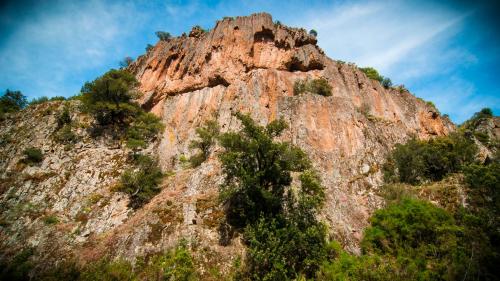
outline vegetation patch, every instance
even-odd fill
[[[205,122],[204,126],[200,127],[196,129],[196,133],[199,139],[197,140],[192,140],[189,146],[190,149],[195,149],[200,151],[189,158],[189,162],[192,167],[198,167],[202,163],[207,160],[208,156],[209,156],[211,147],[214,145],[219,134],[220,129],[218,123],[212,120],[210,120]]]
[[[220,199],[226,207],[226,221],[232,227],[243,232],[248,249],[246,263],[237,279],[276,280],[294,279],[300,276],[313,277],[318,267],[328,256],[325,226],[316,220],[316,214],[324,200],[324,193],[318,176],[311,170],[311,163],[303,151],[287,142],[278,142],[273,139],[280,136],[287,126],[284,120],[275,120],[264,127],[256,124],[249,115],[237,113],[236,116],[242,124],[242,130],[238,132],[228,132],[220,135],[219,140],[224,151],[219,155],[226,181],[220,186]],[[301,185],[291,189],[292,180],[291,172],[298,172]]]
[[[306,92],[317,94],[324,96],[331,96],[332,94],[332,88],[326,79],[322,78],[317,78],[319,79],[313,79],[299,80],[295,81],[293,91],[294,89],[294,95],[300,95]]]
[[[23,151],[24,157],[21,161],[23,163],[30,165],[38,164],[38,163],[42,162],[44,157],[42,151],[38,148],[33,147],[29,147]]]
[[[371,67],[367,67],[363,68],[359,68],[367,77],[373,80],[375,80],[382,84],[383,87],[387,89],[391,87],[392,87],[392,82],[390,78],[380,75],[378,71],[375,69]]]
[[[122,174],[119,185],[118,185],[115,190],[127,193],[130,198],[129,206],[135,209],[142,207],[145,204],[161,191],[161,187],[160,184],[164,175],[163,174],[158,164],[158,160],[145,155],[139,155],[134,159],[135,167],[127,170]]]

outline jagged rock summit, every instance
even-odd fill
[[[223,214],[217,200],[218,186],[222,180],[220,165],[217,159],[218,147],[213,147],[209,159],[196,168],[187,168],[183,160],[193,153],[189,148],[190,141],[196,138],[195,129],[208,120],[216,120],[224,131],[239,129],[239,124],[233,113],[239,111],[248,113],[262,125],[278,118],[284,118],[289,126],[282,138],[297,145],[306,151],[321,176],[328,197],[320,217],[329,227],[331,234],[348,250],[356,252],[370,215],[382,202],[376,192],[382,182],[381,168],[387,153],[397,143],[403,142],[413,135],[423,138],[447,134],[456,128],[433,107],[402,88],[385,88],[377,81],[370,79],[353,64],[348,64],[328,58],[318,46],[316,38],[303,30],[274,23],[270,14],[260,13],[245,17],[223,18],[209,32],[195,27],[189,34],[160,41],[128,68],[140,82],[139,90],[144,94],[140,101],[145,108],[160,116],[166,128],[158,143],[148,148],[149,152],[159,156],[162,167],[170,176],[165,179],[160,193],[141,209],[133,210],[127,207],[127,197],[111,188],[127,165],[125,147],[115,147],[88,137],[83,129],[79,130],[80,142],[72,148],[54,142],[51,135],[57,125],[55,116],[64,106],[59,102],[48,103],[31,108],[4,122],[0,128],[1,136],[9,135],[12,140],[0,147],[2,158],[0,162],[2,219],[0,248],[13,250],[25,244],[42,249],[46,259],[73,254],[83,260],[94,259],[104,254],[129,259],[161,251],[174,245],[180,238],[186,238],[194,244],[195,254],[206,272],[214,264],[227,269],[233,259],[244,251],[239,236],[230,237],[229,246],[220,245],[219,227]],[[295,81],[324,77],[332,88],[332,96],[323,96],[312,93],[293,95]],[[39,146],[46,155],[39,167],[22,167],[17,164],[25,147]],[[43,223],[48,215],[57,217],[57,225]],[[76,112],[73,117],[84,125],[89,119]],[[37,212],[30,211],[31,206],[36,206]],[[75,101],[70,101],[71,106],[77,108]]]
[[[354,65],[335,61],[327,57],[317,44],[316,38],[302,29],[288,27],[274,22],[269,14],[261,13],[246,17],[226,18],[217,22],[212,30],[201,33],[195,29],[190,34],[160,42],[146,54],[129,67],[141,83],[140,90],[145,93],[142,103],[162,118],[167,126],[158,151],[165,169],[175,169],[178,155],[189,155],[188,142],[195,137],[194,129],[214,116],[225,130],[237,128],[236,120],[231,114],[237,111],[248,112],[261,123],[265,124],[277,118],[283,117],[290,125],[286,138],[306,150],[323,176],[323,181],[328,191],[328,202],[323,213],[333,230],[351,250],[355,249],[369,215],[378,205],[379,200],[373,191],[381,184],[381,174],[379,170],[385,155],[394,144],[406,140],[411,134],[423,138],[446,134],[454,128],[450,121],[442,118],[434,107],[415,97],[405,90],[392,88],[386,89],[378,82],[368,78]],[[311,94],[293,96],[293,86],[295,81],[303,79],[324,77],[332,87],[333,96],[327,97]],[[192,177],[204,178],[206,172],[203,167],[192,172]],[[207,187],[192,182],[190,188],[197,194]]]

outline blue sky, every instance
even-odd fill
[[[70,96],[76,94],[84,82],[92,80],[114,66],[125,56],[135,57],[143,53],[146,45],[156,43],[155,31],[164,30],[176,35],[187,32],[196,24],[209,28],[213,27],[216,20],[226,16],[248,15],[255,12],[270,12],[274,19],[291,26],[317,29],[319,45],[332,58],[356,63],[360,66],[373,66],[383,75],[391,78],[394,84],[403,84],[418,96],[434,102],[442,113],[449,114],[453,121],[460,123],[482,108],[491,107],[497,116],[500,112],[500,96],[498,84],[500,57],[500,23],[495,17],[499,7],[487,1],[472,5],[464,1],[268,1],[261,0],[229,1],[103,1],[99,0],[81,1],[17,1],[0,3],[0,89],[20,90],[30,98],[42,96]]]

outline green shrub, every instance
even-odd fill
[[[481,111],[474,113],[474,115],[468,120],[464,122],[461,126],[462,127],[466,129],[473,130],[475,130],[477,127],[482,121],[493,117],[493,111],[489,108],[483,108]]]
[[[46,96],[40,96],[42,97],[34,98],[29,102],[29,105],[31,106],[44,103],[49,101],[49,98]]]
[[[43,218],[43,222],[47,225],[57,224],[59,221],[57,217],[52,215],[48,215],[50,216],[46,216]]]
[[[25,157],[24,156],[23,162],[27,164],[34,164],[42,162],[43,158],[43,154],[41,150],[37,148],[31,147],[24,150],[23,153]]]
[[[160,40],[162,41],[166,41],[170,39],[171,38],[171,34],[167,32],[162,31],[159,31],[155,32],[155,33]]]
[[[199,139],[200,140],[192,140],[189,146],[190,149],[195,149],[199,150],[199,152],[190,157],[189,161],[192,167],[196,167],[200,165],[207,159],[210,153],[210,149],[215,143],[216,139],[219,134],[220,128],[216,121],[210,120],[205,122],[204,126],[200,127],[196,129],[196,133]]]
[[[435,181],[440,180],[449,173],[459,172],[464,167],[475,160],[477,148],[472,140],[459,133],[454,133],[447,136],[439,137],[425,141],[414,139],[409,140],[406,144],[398,144],[388,157],[388,159],[384,166],[384,174],[386,182],[403,182],[411,184],[417,184],[427,180]]]
[[[309,32],[309,34],[315,37],[319,36],[318,35],[317,31],[313,29],[312,28]]]
[[[193,260],[190,253],[185,240],[182,240],[177,247],[168,251],[162,255],[155,255],[139,270],[142,271],[138,274],[139,280],[174,280],[185,281],[198,280],[198,275],[195,269]]]
[[[12,91],[8,89],[7,89],[4,94],[0,97],[0,117],[4,115],[5,113],[9,113],[18,111],[24,108],[27,104],[27,98],[19,91]]]
[[[444,210],[424,201],[412,199],[404,199],[397,204],[391,204],[384,209],[376,211],[371,219],[371,226],[365,230],[365,235],[362,242],[363,255],[358,257],[350,255],[340,250],[339,258],[331,262],[324,263],[319,273],[320,280],[457,280],[462,277],[456,274],[466,266],[466,260],[461,248],[458,247],[462,229],[457,225],[452,216]]]
[[[381,83],[383,87],[387,89],[391,87],[392,87],[392,82],[390,78],[385,77],[385,79],[384,77]]]
[[[476,131],[473,133],[477,140],[486,145],[488,145],[490,140],[489,135],[486,133],[478,131]]]
[[[137,97],[137,93],[133,89],[138,83],[135,77],[130,73],[125,70],[118,70],[112,69],[92,82],[88,82],[82,87],[81,94],[81,99],[83,102],[83,111],[91,114],[100,126],[106,126],[108,125],[122,127],[127,127],[142,110],[137,104],[133,103],[133,99]]]
[[[321,95],[324,96],[331,96],[332,94],[332,88],[329,84],[327,80],[323,78],[317,78],[319,79],[305,80],[299,80],[295,81],[294,86],[294,95],[299,95],[308,92]]]
[[[34,263],[30,260],[34,253],[34,251],[32,248],[28,248],[22,250],[15,256],[10,260],[4,260],[5,258],[4,256],[0,257],[0,280],[11,281],[26,281],[31,280],[29,275],[30,271],[34,268]]]
[[[82,281],[134,281],[136,280],[132,265],[128,262],[124,260],[120,260],[112,261],[107,259],[103,259],[89,265],[81,272],[79,280]]]
[[[140,155],[136,157],[136,168],[127,170],[122,174],[119,186],[118,186],[117,190],[129,194],[130,198],[129,206],[135,209],[140,208],[162,190],[160,184],[164,175],[163,174],[158,164],[158,160],[144,155]]]
[[[65,144],[75,143],[78,139],[78,137],[72,130],[72,126],[68,124],[66,125],[65,125],[57,131],[56,132],[54,136],[54,139],[59,142]]]
[[[133,63],[133,58],[129,56],[125,56],[123,60],[119,62],[119,66],[122,68],[126,68],[127,67]]]
[[[64,107],[63,111],[57,116],[57,128],[59,129],[66,125],[71,123],[71,116],[68,107]]]
[[[164,130],[164,126],[161,122],[161,119],[151,113],[140,112],[127,130],[126,132],[127,142],[127,147],[128,147],[135,151],[140,148],[144,148],[147,146],[147,142],[155,139],[159,133]]]
[[[145,47],[146,51],[147,52],[148,52],[154,48],[154,46],[150,44],[147,44],[146,49]]]
[[[379,74],[377,70],[371,67],[366,67],[364,68],[359,68],[362,72],[366,74],[368,78],[378,81],[382,83],[384,77]]]
[[[225,180],[220,189],[220,198],[226,207],[226,223],[237,229],[245,229],[245,241],[249,248],[247,254],[247,265],[242,274],[250,279],[263,280],[280,280],[296,278],[300,276],[311,278],[321,262],[326,259],[326,228],[316,220],[317,211],[322,205],[325,195],[319,178],[311,169],[311,163],[303,151],[287,142],[278,142],[273,139],[280,136],[287,126],[283,120],[275,120],[264,127],[256,124],[249,116],[237,112],[236,116],[242,124],[241,132],[228,132],[220,135],[219,140],[224,151],[219,155],[222,165]],[[297,172],[301,184],[293,189],[290,185],[292,181],[291,172]]]
[[[243,276],[247,276],[252,280],[293,280],[301,276],[313,277],[321,264],[328,256],[329,252],[327,247],[325,238],[326,234],[326,227],[320,223],[316,222],[310,223],[306,222],[305,226],[290,220],[275,218],[262,218],[254,225],[248,226],[244,233],[245,241],[248,246],[246,268],[244,268]]]

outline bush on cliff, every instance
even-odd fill
[[[219,134],[220,129],[218,123],[212,120],[208,120],[203,126],[196,129],[196,132],[199,139],[191,141],[190,146],[189,144],[190,149],[196,149],[200,151],[189,158],[189,161],[192,167],[196,167],[200,165],[207,159],[210,153],[210,148],[214,145]]]
[[[156,34],[156,36],[162,41],[166,41],[168,40],[172,37],[170,33],[162,31],[158,31],[154,33]]]
[[[130,198],[129,206],[136,209],[141,207],[152,199],[157,194],[162,190],[160,184],[164,175],[161,170],[158,164],[158,160],[145,155],[138,155],[134,161],[135,163],[135,167],[127,170],[122,174],[119,184],[115,190],[127,193]]]
[[[127,141],[128,147],[134,150],[147,146],[147,142],[153,140],[164,127],[160,119],[150,113],[146,113],[134,100],[139,97],[139,93],[135,89],[138,83],[135,77],[130,73],[123,69],[118,70],[112,69],[102,76],[91,82],[87,82],[82,88],[80,98],[83,103],[83,111],[88,113],[94,117],[95,123],[91,130],[92,136],[98,136],[106,133],[117,139],[121,138]]]
[[[332,262],[324,263],[318,275],[320,280],[453,280],[458,279],[457,272],[463,267],[466,260],[461,249],[458,245],[462,230],[456,223],[452,216],[442,209],[424,201],[412,199],[404,199],[398,203],[393,204],[375,212],[371,219],[371,226],[365,230],[365,235],[362,242],[362,255],[358,257],[350,255],[340,250],[337,259]]]
[[[295,81],[293,91],[294,89],[294,95],[299,95],[308,92],[321,95],[324,96],[331,96],[332,94],[332,88],[329,84],[327,80],[323,78],[317,78],[319,79],[303,80],[299,80]]]
[[[92,82],[87,82],[82,88],[81,93],[81,97],[84,107],[84,111],[90,113],[101,126],[114,125],[127,125],[138,115],[141,110],[137,104],[133,103],[134,98],[139,97],[134,88],[138,83],[134,76],[127,71],[123,70],[118,70],[112,69]]]
[[[244,229],[245,241],[249,248],[247,254],[246,265],[241,274],[253,280],[280,280],[293,279],[302,276],[313,278],[318,266],[328,255],[325,226],[316,220],[316,215],[324,200],[324,192],[319,177],[311,170],[311,164],[305,153],[300,149],[287,142],[278,142],[273,139],[279,137],[288,126],[283,120],[275,120],[264,127],[259,125],[248,115],[237,113],[236,116],[243,126],[240,132],[227,132],[219,136],[220,145],[225,150],[219,155],[226,181],[220,186],[220,197],[225,206],[227,223],[237,229]],[[300,186],[291,187],[292,172],[299,173]]]
[[[22,160],[22,162],[23,162],[30,165],[35,164],[42,162],[43,158],[43,154],[41,150],[37,148],[33,147],[29,147],[23,151],[24,157]]]
[[[386,182],[402,182],[412,184],[417,184],[428,180],[433,181],[441,180],[447,174],[461,171],[467,165],[474,162],[477,148],[473,141],[469,138],[460,133],[454,133],[447,136],[439,137],[425,141],[414,139],[409,140],[406,144],[398,144],[390,154],[384,168],[384,174]]]
[[[24,108],[27,104],[27,98],[19,91],[11,91],[8,88],[0,98],[0,119],[2,119],[5,113],[10,113],[18,111]]]
[[[371,67],[366,67],[364,68],[359,68],[362,72],[366,74],[369,79],[375,80],[381,83],[383,87],[387,89],[391,87],[392,87],[392,82],[390,78],[380,75],[378,71],[375,69]]]

